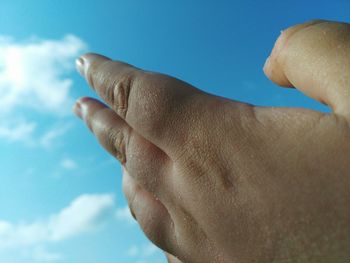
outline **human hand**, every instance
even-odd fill
[[[124,168],[123,189],[135,217],[148,238],[161,248],[185,262],[348,262],[350,255],[350,125],[350,24],[316,21],[290,28],[281,35],[265,67],[265,72],[270,79],[282,86],[294,86],[309,96],[330,106],[334,112],[329,114],[298,108],[257,107],[208,94],[172,77],[144,71],[122,62],[116,62],[95,54],[86,54],[78,61],[78,69],[108,106],[91,98],[83,98],[77,101],[75,111],[86,123],[104,147],[121,162]]]

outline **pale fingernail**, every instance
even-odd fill
[[[83,58],[81,57],[77,59],[76,62],[76,68],[80,75],[84,77],[85,75],[85,63]]]
[[[135,220],[137,221],[136,215],[135,215],[134,211],[130,208],[129,207],[130,213],[134,219]]]
[[[270,55],[266,60],[264,65],[263,70],[266,74],[268,69],[269,68],[270,62]]]
[[[82,118],[82,111],[81,104],[78,100],[74,105],[73,107],[73,111],[77,117],[78,116],[81,120]]]

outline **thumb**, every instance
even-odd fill
[[[321,102],[330,106],[335,113],[343,115],[350,116],[350,24],[327,21],[317,20],[289,28],[283,32],[276,42],[271,54],[265,64],[264,69],[265,74],[274,82],[279,85],[289,87],[295,87],[307,95]]]

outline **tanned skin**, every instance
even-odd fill
[[[288,28],[281,34],[264,68],[266,76],[280,86],[297,88],[306,95],[329,106],[332,111],[327,113],[301,108],[260,107],[212,95],[172,77],[139,69],[125,63],[111,60],[103,56],[91,53],[82,56],[78,61],[78,69],[105,103],[85,97],[78,100],[75,106],[75,113],[85,121],[102,146],[120,161],[124,168],[123,189],[136,220],[151,241],[166,252],[170,263],[215,263],[328,262],[337,263],[350,261],[350,28],[350,24],[325,21],[313,21]],[[240,88],[232,78],[232,90]]]

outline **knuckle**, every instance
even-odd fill
[[[132,70],[125,73],[113,84],[113,88],[109,89],[110,94],[106,95],[111,99],[114,109],[121,117],[125,119],[127,112],[129,104],[129,98],[130,92],[134,85],[135,81],[137,77],[135,71]]]
[[[170,121],[169,116],[171,116],[171,112],[176,110],[175,104],[179,104],[179,99],[175,96],[178,96],[178,89],[174,89],[174,84],[169,77],[160,74],[147,72],[144,72],[139,75],[136,81],[134,81],[134,87],[130,94],[128,116],[127,116],[131,121],[140,124],[147,134],[149,132],[153,133],[161,131],[163,126],[168,124],[166,123]]]
[[[113,156],[114,156],[124,165],[126,162],[126,138],[125,134],[126,132],[121,129],[115,129],[114,127],[110,127],[105,131],[106,135],[106,145],[108,145]]]

